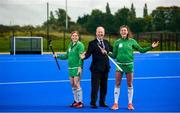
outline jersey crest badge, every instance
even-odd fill
[[[123,44],[121,42],[119,45],[119,48],[122,48],[123,46]]]

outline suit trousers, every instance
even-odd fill
[[[100,87],[100,98],[99,103],[104,103],[105,101],[106,96],[107,92],[107,88],[108,76],[108,72],[92,72],[91,75],[92,73],[91,78],[91,104],[96,104],[97,99],[98,95],[98,91]]]

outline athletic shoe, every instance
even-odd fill
[[[81,108],[85,106],[84,105],[82,102],[80,102],[75,106],[73,107],[77,108]]]
[[[128,104],[128,109],[130,110],[134,110],[134,108],[132,104]]]
[[[70,107],[74,107],[78,105],[78,104],[75,100],[70,106]]]
[[[116,104],[115,102],[114,104],[111,108],[112,110],[116,110],[119,109],[118,106],[117,102]]]

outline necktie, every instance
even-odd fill
[[[103,49],[104,48],[103,45],[103,41],[100,41],[100,45]]]

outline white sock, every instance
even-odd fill
[[[78,101],[77,98],[77,92],[76,88],[73,87],[72,90],[74,97],[74,101],[78,102],[76,101]]]
[[[120,93],[120,87],[115,86],[114,91],[114,102],[118,104],[119,97]]]
[[[128,87],[128,96],[129,104],[132,104],[133,96],[133,87]]]
[[[77,91],[77,102],[82,102],[82,88],[78,88]]]

